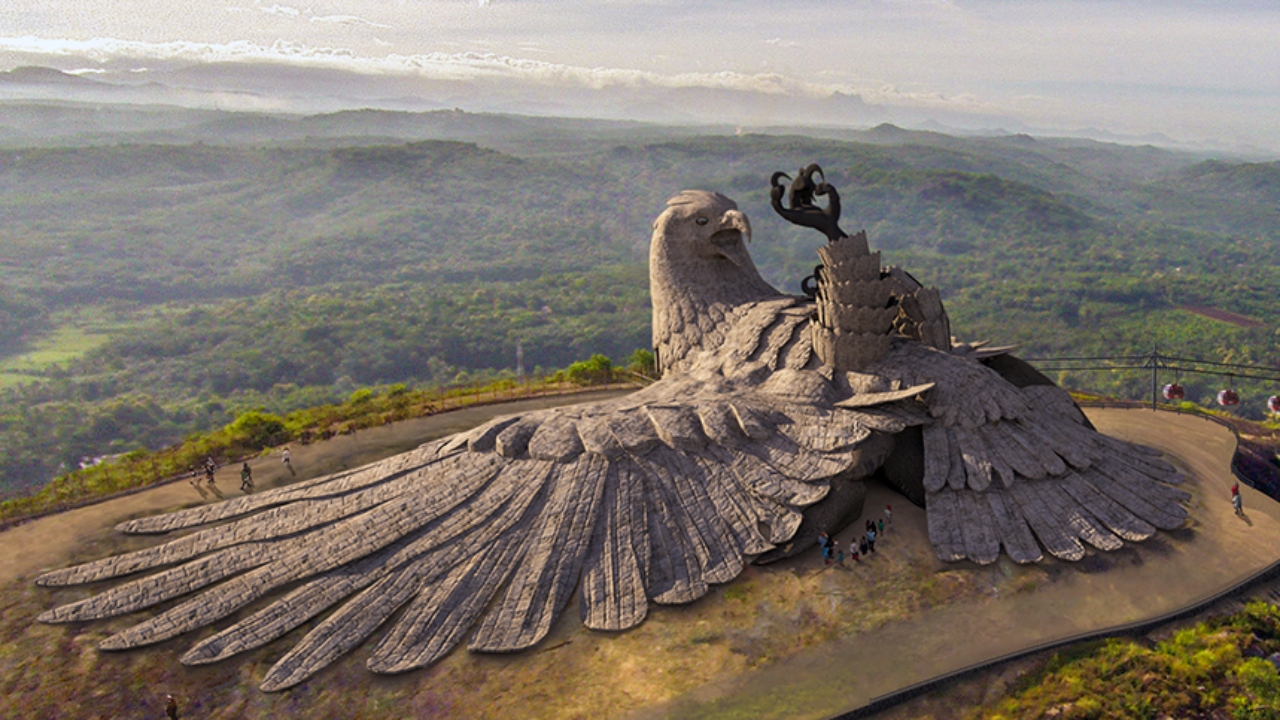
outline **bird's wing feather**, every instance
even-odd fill
[[[833,394],[826,377],[810,370],[781,368],[770,382],[753,384],[758,364],[767,367],[803,328],[804,315],[781,312],[796,306],[790,298],[770,308],[774,322],[758,321],[742,340],[755,346],[729,361],[713,357],[692,374],[674,376],[632,395],[601,403],[505,417],[362,469],[244,498],[121,524],[120,530],[132,533],[188,532],[162,545],[45,574],[37,582],[54,587],[136,575],[126,583],[42,614],[45,622],[69,622],[111,617],[159,605],[155,615],[104,640],[104,650],[146,646],[238,615],[235,622],[197,644],[182,659],[187,664],[211,663],[272,641],[317,616],[331,613],[267,674],[264,689],[280,689],[302,681],[368,637],[401,608],[405,610],[374,648],[368,666],[377,672],[396,672],[433,663],[466,638],[474,650],[502,652],[527,648],[543,638],[579,586],[583,619],[589,627],[621,631],[643,621],[650,603],[687,603],[740,573],[745,559],[793,538],[804,508],[826,495],[828,478],[851,467],[854,450],[878,427],[902,427],[903,419],[882,408],[839,409],[813,401]]]
[[[1114,550],[1125,540],[1144,540],[1157,529],[1176,529],[1184,524],[1187,514],[1183,504],[1191,496],[1174,486],[1181,481],[1178,471],[1150,449],[1103,435],[1084,425],[1084,417],[1066,392],[1054,386],[1015,387],[976,360],[901,341],[873,371],[900,384],[915,384],[926,378],[936,385],[923,396],[932,420],[923,430],[924,476],[930,538],[940,559],[969,559],[982,564],[996,560],[1000,545],[1017,562],[1039,561],[1042,547],[1053,556],[1073,561],[1082,558],[1087,545],[1102,550]]]

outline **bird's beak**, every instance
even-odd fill
[[[741,267],[750,265],[751,261],[743,240],[750,241],[751,233],[751,227],[746,215],[737,210],[729,210],[722,217],[719,228],[716,233],[712,235],[711,241],[722,256]]]
[[[747,242],[750,242],[751,236],[751,229],[749,221],[746,215],[738,210],[729,210],[724,214],[721,224],[721,229],[737,229],[742,233]]]

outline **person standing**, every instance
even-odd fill
[[[892,526],[892,512],[890,504],[886,504],[884,513],[886,525],[890,527]]]
[[[166,705],[165,709],[168,720],[178,720],[179,716],[176,700],[171,694],[166,694]]]
[[[244,462],[240,473],[241,481],[240,488],[242,492],[250,493],[253,489],[252,473],[247,461]]]
[[[1243,514],[1242,505],[1242,496],[1237,492],[1232,499],[1232,503],[1235,514],[1239,516]]]

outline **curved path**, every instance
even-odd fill
[[[201,480],[197,488],[182,480],[75,509],[34,519],[0,532],[0,584],[62,566],[77,547],[87,544],[125,519],[240,495],[239,465],[227,465],[215,473],[215,493]],[[361,465],[411,449],[431,439],[468,429],[498,415],[592,401],[630,392],[630,390],[565,394],[490,405],[479,405],[369,429],[304,446],[295,444],[290,447],[295,474],[288,473],[277,451],[249,462],[257,489],[266,489]]]
[[[1075,564],[1045,561],[1045,580],[1023,592],[944,605],[842,640],[819,645],[762,669],[706,686],[662,707],[638,712],[639,717],[825,718],[851,712],[898,690],[1031,647],[1159,617],[1195,605],[1245,581],[1280,560],[1280,504],[1241,484],[1245,516],[1234,516],[1230,503],[1230,486],[1236,481],[1229,468],[1237,441],[1227,428],[1194,416],[1150,411],[1086,408],[1086,413],[1102,433],[1160,448],[1191,477],[1184,487],[1193,494],[1189,527],[1110,554],[1100,553]],[[923,513],[910,506],[894,513],[895,525],[901,514],[912,544],[923,541]],[[870,508],[882,501],[873,495],[867,500]]]

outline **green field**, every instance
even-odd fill
[[[81,321],[68,321],[30,343],[30,349],[0,359],[0,388],[16,385],[25,382],[36,382],[44,378],[49,371],[55,368],[65,368],[73,361],[83,357],[91,351],[104,345],[119,333],[123,326]]]

